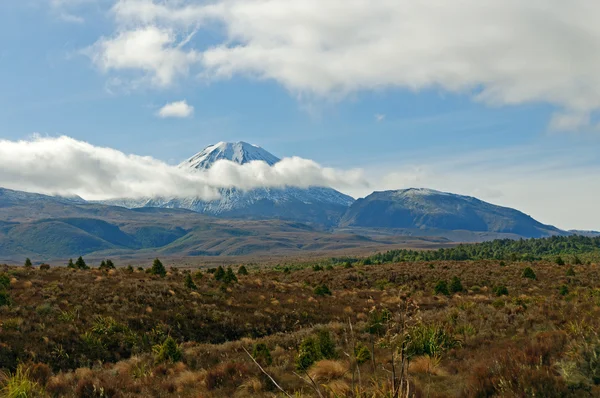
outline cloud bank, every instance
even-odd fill
[[[241,165],[225,160],[219,160],[206,172],[194,171],[169,165],[154,158],[127,154],[114,149],[94,146],[65,136],[52,138],[38,136],[30,140],[20,141],[0,140],[0,186],[13,189],[49,194],[77,195],[89,200],[97,200],[118,198],[163,197],[184,197],[195,196],[203,200],[219,199],[219,188],[235,188],[246,190],[262,187],[282,187],[289,186],[303,188],[314,186],[328,186],[341,188],[367,184],[360,170],[344,171],[323,167],[313,161],[297,157],[285,158],[272,167],[261,161],[256,161]]]
[[[587,0],[487,0],[462,0],[456,1],[418,0],[217,0],[210,2],[187,0],[116,0],[111,11],[116,28],[113,35],[99,39],[88,51],[95,64],[105,71],[137,70],[155,86],[165,87],[188,75],[190,71],[209,79],[223,79],[238,75],[277,81],[292,92],[318,96],[341,97],[360,91],[399,88],[413,90],[436,89],[469,95],[478,101],[497,106],[531,103],[547,103],[558,109],[549,126],[557,130],[574,130],[595,126],[594,115],[600,108],[600,30],[596,16],[600,14],[600,3]],[[193,33],[210,30],[210,37],[216,37],[216,43],[194,46]]]
[[[192,116],[194,111],[194,107],[189,105],[185,100],[167,104],[160,109],[157,113],[158,116],[162,118],[186,118]]]

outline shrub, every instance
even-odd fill
[[[425,355],[434,356],[438,356],[450,349],[461,346],[461,341],[454,337],[447,328],[440,325],[428,325],[420,324],[409,331],[407,342],[406,351],[409,356],[413,357]]]
[[[568,277],[571,277],[575,276],[575,272],[573,267],[569,267],[569,268],[566,273],[567,278]]]
[[[158,275],[162,277],[166,276],[166,270],[164,266],[161,261],[157,258],[154,261],[152,266],[150,270],[150,274],[154,275]]]
[[[349,269],[353,268],[353,265],[349,262],[348,261],[344,263],[343,268],[345,269]]]
[[[80,256],[75,263],[75,268],[82,270],[86,270],[89,269],[89,268],[81,256]]]
[[[561,266],[565,265],[565,263],[561,256],[557,256],[555,260],[556,264]]]
[[[435,295],[442,294],[447,296],[451,294],[450,293],[448,287],[447,282],[443,280],[439,280],[434,289]]]
[[[9,293],[6,291],[0,290],[0,307],[5,306],[7,306],[11,304],[11,301]]]
[[[559,293],[561,296],[565,296],[568,295],[569,291],[568,287],[565,285],[561,285],[559,289]]]
[[[201,270],[199,270],[194,273],[194,278],[198,279],[202,279],[204,275],[203,274]]]
[[[223,282],[227,284],[231,283],[238,282],[238,280],[233,271],[231,267],[228,267],[226,272],[222,279]]]
[[[318,341],[312,336],[307,338],[302,341],[299,347],[299,352],[296,361],[296,368],[299,370],[306,370],[314,363],[322,358]]]
[[[169,362],[176,362],[182,359],[182,352],[180,348],[174,339],[169,335],[162,344],[155,345],[153,348],[156,363],[171,361]]]
[[[252,355],[255,360],[263,366],[270,366],[273,362],[271,354],[267,346],[263,343],[258,343],[254,345]]]
[[[380,335],[385,334],[386,330],[386,326],[387,322],[391,319],[391,313],[387,309],[379,310],[375,309],[370,312],[369,317],[367,328],[367,332],[371,334]]]
[[[523,271],[522,273],[522,277],[532,279],[534,280],[537,279],[536,275],[534,271],[531,267],[526,267]]]
[[[365,363],[371,359],[371,353],[367,346],[361,343],[357,343],[354,354],[355,354],[355,357],[358,364],[362,364]]]
[[[318,343],[322,358],[329,359],[333,359],[337,357],[335,343],[331,337],[330,331],[323,329],[318,332],[317,338],[318,336]]]
[[[192,290],[196,290],[197,288],[197,287],[189,273],[186,273],[185,277],[184,278],[184,283],[185,287]]]
[[[450,293],[459,293],[464,291],[464,289],[460,279],[456,276],[454,276],[451,281],[449,289]]]
[[[330,289],[325,284],[321,284],[314,288],[314,294],[318,296],[332,295],[332,293]]]
[[[243,265],[241,265],[238,269],[238,275],[248,275],[248,272],[245,266]]]
[[[33,265],[32,264],[31,260],[28,258],[26,258],[24,265],[25,268],[32,268]]]
[[[72,259],[69,259],[67,266],[67,268],[71,268],[72,269],[76,268],[76,267]]]
[[[583,264],[580,258],[576,255],[574,257],[573,264],[577,265],[581,265]]]
[[[44,263],[42,264],[41,264],[39,268],[41,269],[39,270],[48,270],[50,269],[50,265],[45,263]]]
[[[37,383],[36,383],[30,379],[28,370],[21,363],[17,368],[14,374],[4,374],[0,373],[0,384],[2,387],[0,390],[0,396],[8,398],[25,398],[42,396],[43,392]]]
[[[506,265],[505,261],[500,261],[499,265],[503,267],[506,266]]]
[[[509,295],[509,293],[507,287],[503,285],[499,285],[501,286],[497,286],[494,290],[494,293],[498,296]]]
[[[215,280],[220,281],[225,277],[225,271],[223,267],[221,266],[219,266],[214,272],[214,276]],[[209,271],[210,273],[210,270]]]
[[[323,271],[323,267],[321,266],[322,265],[316,264],[312,266],[313,271]]]
[[[5,273],[1,273],[0,276],[0,290],[8,289],[10,286],[10,277]]]
[[[126,272],[131,273],[135,272],[134,271],[134,269],[132,265],[128,265],[126,268]]]

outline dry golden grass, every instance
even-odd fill
[[[336,360],[321,360],[313,365],[310,369],[308,373],[315,381],[322,382],[326,382],[332,380],[341,378],[348,372],[349,368],[348,363]]]
[[[414,359],[410,362],[409,368],[409,372],[413,374],[427,374],[439,376],[447,375],[447,373],[440,367],[441,359],[437,357],[422,356]]]

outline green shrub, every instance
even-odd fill
[[[355,357],[358,364],[362,364],[365,363],[371,359],[371,353],[367,346],[361,343],[357,343],[354,354],[355,354]]]
[[[559,289],[559,293],[561,296],[565,296],[568,295],[569,291],[568,287],[565,285],[561,285]]]
[[[450,294],[448,287],[447,282],[443,280],[439,280],[434,289],[435,294],[442,294],[447,296],[451,295]]]
[[[155,362],[159,363],[162,362],[177,362],[181,360],[182,356],[182,352],[180,348],[174,339],[169,335],[162,344],[155,345],[153,348],[155,358]]]
[[[244,265],[241,265],[238,269],[238,275],[248,275],[248,271]]]
[[[423,356],[421,355],[438,356],[450,349],[461,346],[460,340],[454,337],[446,327],[437,324],[429,325],[420,324],[409,331],[406,348],[407,353],[410,357]]]
[[[565,265],[565,263],[561,256],[557,256],[555,260],[556,264],[561,266]]]
[[[215,280],[220,281],[225,277],[225,271],[223,267],[221,266],[219,266],[214,272],[214,276]]]
[[[509,293],[507,287],[503,285],[499,285],[501,286],[497,286],[494,290],[494,293],[498,296],[509,295]]]
[[[272,357],[268,348],[265,343],[258,343],[254,345],[252,355],[257,362],[263,366],[270,366],[272,363]]]
[[[312,270],[315,271],[323,271],[323,267],[321,265],[317,264],[316,264],[312,266]]]
[[[456,276],[454,276],[451,281],[449,288],[450,293],[459,293],[464,291],[464,289],[460,279]]]
[[[322,358],[328,359],[332,359],[337,357],[335,343],[331,337],[331,335],[329,331],[325,329],[321,329],[317,335],[319,348],[321,353]]]
[[[74,269],[75,268],[82,270],[86,270],[89,269],[89,268],[82,257],[80,256],[75,263]]]
[[[537,277],[534,271],[531,267],[527,267],[523,270],[522,275],[522,277],[532,279],[534,280],[538,278]]]
[[[3,290],[0,290],[0,307],[4,306],[8,306],[11,304],[11,300],[10,296],[8,292]]]
[[[566,273],[567,278],[568,277],[571,277],[575,276],[575,272],[573,267],[569,267],[569,268]]]
[[[45,396],[42,390],[38,384],[31,380],[29,372],[22,363],[17,368],[14,374],[8,374],[3,377],[4,380],[0,380],[0,384],[2,387],[0,390],[0,396],[8,398],[24,398]]]
[[[184,278],[184,283],[185,287],[192,290],[196,290],[197,288],[197,287],[189,273],[186,273],[185,277]]]
[[[238,280],[231,267],[228,267],[226,271],[224,277],[223,275],[222,281],[227,284],[231,283],[238,282]]]
[[[76,268],[76,267],[72,259],[69,259],[67,266],[67,268],[71,268],[72,269]]]
[[[348,269],[354,268],[353,267],[353,265],[349,262],[345,262],[343,266],[343,268]]]
[[[375,309],[370,312],[367,327],[367,332],[371,334],[380,335],[385,334],[386,330],[386,326],[388,322],[391,318],[391,313],[386,309],[379,310]]]
[[[152,267],[150,269],[149,273],[153,275],[158,275],[162,277],[166,276],[166,270],[164,266],[161,261],[157,258],[156,258],[153,263]]]
[[[199,270],[194,273],[194,278],[198,279],[202,279],[204,275],[203,274],[201,270]]]
[[[39,270],[43,270],[45,271],[50,269],[50,265],[46,263],[42,263],[44,264],[41,264],[39,268],[41,269]]]
[[[28,258],[26,258],[24,265],[25,268],[32,268],[33,266],[31,260]]]
[[[574,257],[573,264],[577,265],[581,265],[583,264],[580,258],[576,255]]]
[[[319,296],[332,295],[332,293],[330,289],[324,284],[322,284],[315,287],[313,291],[315,295]]]
[[[126,268],[126,272],[131,273],[135,272],[134,271],[134,269],[132,265],[128,265]]]
[[[10,287],[10,277],[5,273],[0,273],[0,290],[9,289]]]
[[[299,352],[296,361],[296,368],[299,370],[307,370],[311,366],[317,361],[321,359],[321,354],[318,342],[315,338],[311,336],[304,339],[301,343],[299,347]]]

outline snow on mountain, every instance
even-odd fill
[[[231,188],[220,189],[221,198],[213,201],[204,201],[195,197],[180,198],[175,196],[168,198],[119,199],[104,201],[103,203],[131,208],[141,207],[182,208],[212,215],[226,217],[259,218],[279,218],[330,225],[335,225],[355,199],[330,188],[320,187],[312,187],[305,189],[290,187],[282,188],[259,188],[247,191]],[[209,169],[216,161],[224,159],[243,164],[253,161],[263,161],[270,165],[277,163],[280,159],[262,148],[258,146],[243,142],[230,143],[220,142],[215,145],[211,145],[182,163],[178,167],[192,171]]]
[[[239,164],[243,164],[256,160],[263,161],[270,165],[273,165],[281,160],[280,159],[258,146],[242,142],[232,143],[221,142],[207,147],[203,150],[180,164],[179,167],[184,168],[190,168],[200,170],[205,170],[209,168],[218,160],[229,160]]]

